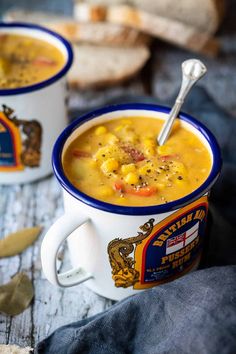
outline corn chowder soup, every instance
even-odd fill
[[[92,197],[109,203],[130,206],[146,206],[162,204],[176,200],[189,194],[198,188],[208,177],[212,163],[210,154],[205,146],[196,135],[184,127],[179,119],[175,122],[171,135],[164,146],[158,146],[156,139],[164,121],[160,119],[137,117],[122,117],[91,128],[77,137],[67,148],[63,157],[63,169],[70,182],[82,192]]]
[[[0,89],[7,89],[23,87],[31,85],[45,80],[51,77],[61,69],[65,62],[63,55],[58,48],[42,40],[28,36],[13,34],[0,34]]]

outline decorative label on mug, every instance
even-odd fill
[[[2,104],[2,111],[0,111],[0,171],[8,171],[10,172],[22,170],[26,167],[34,168],[40,166],[41,152],[42,130],[41,124],[35,120],[28,121],[30,120],[18,119],[14,114],[14,110]]]
[[[109,259],[112,270],[112,277],[116,287],[122,287],[126,288],[131,286],[135,289],[144,289],[175,279],[191,270],[198,263],[201,253],[203,239],[206,223],[208,204],[207,196],[205,196],[172,214],[155,225],[155,219],[151,218],[143,225],[139,227],[143,232],[138,232],[136,236],[123,239],[117,238],[111,241],[108,245],[108,249]]]

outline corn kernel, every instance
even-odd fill
[[[132,143],[136,143],[138,141],[138,137],[135,133],[131,132],[130,132],[128,133],[127,133],[125,138],[126,140],[126,142]]]
[[[166,188],[167,186],[167,184],[159,182],[158,182],[156,183],[155,184],[156,188],[157,186],[157,190],[162,190]]]
[[[155,148],[151,147],[147,148],[144,150],[144,153],[146,157],[150,157],[155,156],[156,150],[155,152]]]
[[[100,126],[96,128],[95,131],[95,135],[99,136],[104,134],[107,133],[107,128],[104,126]]]
[[[139,182],[139,178],[138,178],[137,174],[136,174],[132,172],[131,172],[127,174],[125,178],[125,182],[129,184],[137,184]]]
[[[100,161],[105,161],[108,157],[112,157],[113,155],[111,150],[110,152],[110,149],[106,146],[102,146],[104,147],[99,148],[95,154],[94,155],[95,158]]]
[[[98,150],[95,154],[94,157],[101,162],[106,160],[109,158],[114,158],[119,162],[123,164],[126,163],[128,163],[130,159],[128,154],[123,151],[123,149],[118,146],[114,144],[112,145],[107,145],[100,148]]]
[[[173,151],[171,147],[164,145],[160,146],[158,146],[157,149],[159,155],[168,155],[173,153]]]
[[[126,175],[130,172],[134,172],[136,169],[135,165],[132,163],[130,164],[122,165],[121,168],[121,173],[124,175]]]
[[[154,139],[149,138],[145,138],[143,141],[144,146],[147,148],[154,148],[156,144],[154,140]]]
[[[101,168],[101,170],[105,173],[109,173],[114,171],[118,169],[119,165],[118,161],[117,160],[113,158],[110,158],[108,159],[102,163]]]
[[[139,174],[143,175],[147,175],[151,173],[152,171],[153,173],[153,168],[150,163],[148,163],[139,168]]]
[[[109,144],[114,144],[120,140],[114,135],[115,134],[109,133],[107,134],[106,135],[106,142]]]
[[[92,159],[87,159],[87,161],[88,165],[92,168],[96,168],[97,166],[97,161],[96,160],[91,158]]]
[[[98,197],[102,198],[106,197],[110,197],[110,196],[114,195],[114,193],[113,189],[109,186],[100,186],[97,191]]]
[[[187,171],[183,163],[176,161],[174,161],[171,167],[173,172],[180,174],[183,176],[186,176],[187,175]]]

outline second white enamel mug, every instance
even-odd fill
[[[0,23],[0,35],[11,34],[23,35],[43,40],[59,49],[65,60],[64,65],[58,72],[50,77],[46,80],[24,87],[8,89],[0,89],[0,184],[24,183],[33,181],[46,176],[52,172],[51,163],[51,155],[54,142],[67,123],[66,96],[66,75],[72,64],[73,58],[73,54],[71,46],[69,42],[59,35],[47,29],[37,25],[22,23]]]

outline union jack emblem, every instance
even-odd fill
[[[197,222],[194,226],[185,232],[174,237],[168,240],[167,239],[166,248],[166,253],[167,255],[172,253],[181,249],[190,243],[196,238],[197,238],[199,229],[199,222]]]

